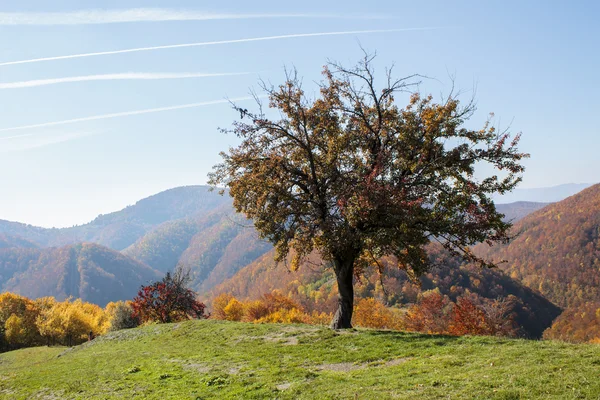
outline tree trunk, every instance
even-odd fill
[[[347,329],[352,328],[351,322],[353,310],[353,301],[354,297],[353,286],[353,277],[354,257],[347,259],[338,259],[334,260],[334,268],[337,280],[339,294],[338,301],[338,308],[333,318],[331,325],[331,329]]]

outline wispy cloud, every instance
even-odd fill
[[[26,134],[0,138],[3,142],[0,148],[0,153],[4,153],[28,150],[47,146],[71,141],[86,137],[103,133],[102,131],[83,131],[85,132],[55,133],[47,133],[43,135]]]
[[[2,66],[42,62],[78,58],[110,55],[168,49],[208,46],[229,44],[253,42],[298,38],[351,35],[416,31],[421,31],[443,29],[440,27],[424,27],[420,28],[407,28],[391,29],[369,30],[341,31],[333,32],[306,33],[259,37],[238,39],[217,41],[201,42],[180,44],[145,47],[99,52],[75,54],[71,55],[57,56],[15,61],[4,62],[0,64]]]
[[[141,22],[182,21],[227,20],[248,19],[276,19],[293,18],[316,19],[381,19],[390,17],[384,15],[366,14],[298,13],[213,13],[194,10],[184,10],[157,8],[136,8],[132,9],[118,9],[114,10],[96,9],[65,12],[0,12],[0,25],[66,25],[99,24]]]
[[[115,113],[92,116],[52,122],[5,128],[1,128],[0,132],[16,131],[29,129],[63,125],[98,120],[109,119],[130,116],[154,113],[191,108],[201,107],[210,105],[249,100],[254,99],[255,98],[246,96],[227,100],[226,99],[194,103],[164,107],[139,110]]]
[[[0,89],[10,89],[25,88],[58,84],[75,82],[94,81],[121,80],[154,80],[177,79],[217,77],[243,75],[248,75],[248,72],[236,73],[146,73],[129,72],[125,73],[104,74],[55,78],[4,83],[0,83]]]

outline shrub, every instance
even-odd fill
[[[428,333],[446,333],[448,328],[450,313],[452,306],[448,297],[443,295],[437,290],[433,290],[422,293],[420,297],[418,303],[410,307],[407,312],[404,319],[404,324],[407,330]]]
[[[134,316],[134,311],[131,302],[118,301],[107,304],[106,309],[106,313],[108,314],[109,324],[109,331],[114,331],[133,328],[139,326],[139,319]]]
[[[225,320],[226,318],[225,308],[234,297],[230,294],[226,293],[222,293],[214,298],[212,302],[212,318],[220,320]]]
[[[132,307],[134,311],[134,317],[143,322],[153,321],[163,323],[174,322],[194,318],[208,318],[205,314],[205,305],[197,300],[194,292],[186,287],[190,280],[189,271],[185,271],[179,266],[173,274],[169,273],[160,281],[147,286],[142,286],[132,303]]]
[[[358,326],[382,329],[394,329],[398,330],[403,328],[403,322],[399,315],[390,309],[386,307],[380,302],[372,298],[363,298],[357,302],[354,308],[353,319],[353,323]]]
[[[46,339],[48,344],[59,343],[70,346],[84,342],[88,339],[90,332],[94,335],[99,335],[105,333],[108,328],[108,319],[103,309],[96,305],[84,302],[79,299],[72,301],[68,299],[62,302],[56,302],[49,308],[44,309],[40,314],[36,320],[36,325],[41,335]]]
[[[232,298],[223,310],[225,316],[224,320],[235,321],[241,321],[244,315],[244,304],[240,302],[236,299]]]

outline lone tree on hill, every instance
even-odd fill
[[[241,144],[220,155],[223,159],[209,176],[211,185],[229,189],[236,210],[251,218],[260,234],[275,245],[277,261],[286,260],[290,254],[292,269],[296,269],[305,256],[315,250],[334,268],[339,291],[339,305],[331,325],[333,329],[350,328],[353,309],[353,276],[381,256],[393,254],[399,266],[414,279],[432,266],[425,247],[432,241],[438,241],[451,253],[486,266],[494,265],[472,254],[468,246],[484,241],[491,243],[508,241],[510,224],[502,220],[503,215],[497,212],[490,194],[510,192],[520,181],[524,169],[519,160],[529,156],[518,151],[519,135],[511,139],[508,132],[497,132],[489,121],[479,130],[465,129],[464,124],[475,111],[473,102],[461,107],[456,93],[452,93],[440,104],[416,92],[416,75],[395,80],[388,71],[383,88],[376,87],[372,56],[365,54],[364,58],[351,70],[333,62],[324,67],[319,98],[308,99],[296,72],[288,74],[285,83],[277,87],[261,84],[269,99],[269,108],[279,111],[278,120],[267,117],[258,98],[258,110],[254,112],[234,106],[244,118],[223,132],[232,132],[241,139]],[[486,163],[503,172],[503,177],[494,175],[479,180],[474,176],[475,166]],[[408,105],[402,109],[396,105],[394,95],[402,92],[411,93]]]

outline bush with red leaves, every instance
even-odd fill
[[[160,281],[147,286],[142,286],[132,303],[134,312],[134,316],[142,322],[154,321],[152,322],[168,323],[191,319],[207,318],[209,316],[205,314],[205,305],[201,302],[197,301],[195,293],[186,287],[190,280],[189,271],[185,272],[181,267],[178,267],[173,274],[169,273]]]

